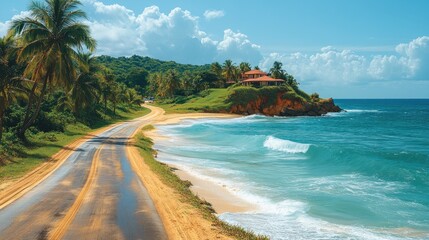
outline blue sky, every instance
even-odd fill
[[[299,80],[303,89],[309,92],[318,92],[325,97],[348,98],[429,98],[429,13],[429,1],[374,0],[325,0],[265,1],[219,0],[215,1],[203,0],[166,0],[160,1],[138,0],[83,0],[84,8],[90,17],[88,23],[99,45],[96,53],[116,56],[145,55],[165,60],[174,60],[178,62],[200,64],[216,61],[222,62],[229,57],[236,62],[247,61],[268,70],[274,60],[282,61],[285,69]],[[10,19],[24,15],[30,1],[21,0],[3,2],[0,11],[0,36],[5,33]]]

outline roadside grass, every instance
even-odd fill
[[[212,222],[214,226],[220,227],[223,233],[237,239],[262,240],[269,239],[268,237],[256,234],[239,226],[233,225],[220,220],[215,214],[215,212],[210,203],[201,199],[190,191],[191,182],[182,180],[174,173],[174,169],[165,164],[158,161],[153,156],[157,154],[153,148],[153,144],[152,140],[144,135],[144,131],[150,130],[154,128],[152,125],[146,125],[135,137],[135,146],[138,147],[139,151],[145,162],[151,169],[155,173],[160,177],[163,182],[179,192],[183,201],[189,203],[200,211],[205,218]]]
[[[9,146],[14,148],[15,153],[16,156],[6,160],[0,167],[0,182],[4,181],[19,178],[49,159],[53,155],[65,146],[73,141],[101,128],[115,123],[132,119],[145,115],[151,111],[149,109],[141,107],[134,107],[131,109],[117,109],[117,115],[101,122],[98,122],[91,127],[88,126],[79,122],[67,125],[64,132],[47,132],[29,133],[28,136],[29,143],[25,145]]]

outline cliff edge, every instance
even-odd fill
[[[271,116],[320,116],[328,113],[329,112],[340,112],[341,108],[335,104],[332,98],[326,99],[313,99],[305,93],[291,88],[282,86],[283,87],[267,87],[258,89],[254,88],[242,87],[236,88],[232,90],[227,101],[230,103],[229,113],[250,115],[251,114],[261,114]]]

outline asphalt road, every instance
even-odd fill
[[[7,206],[0,210],[0,239],[10,240],[15,239],[47,239],[51,238],[72,239],[168,239],[159,216],[147,191],[131,167],[125,151],[127,141],[136,129],[146,123],[153,117],[161,113],[151,112],[149,116],[117,125],[83,143],[67,159],[61,166],[46,179],[23,196]]]

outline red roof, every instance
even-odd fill
[[[263,75],[267,75],[267,73],[263,72],[264,71],[253,69],[255,70],[248,71],[243,74],[248,75],[253,75],[258,74]]]
[[[248,79],[241,81],[244,82],[283,82],[286,80],[280,79],[275,79],[268,76],[263,76],[258,78],[252,79]]]

